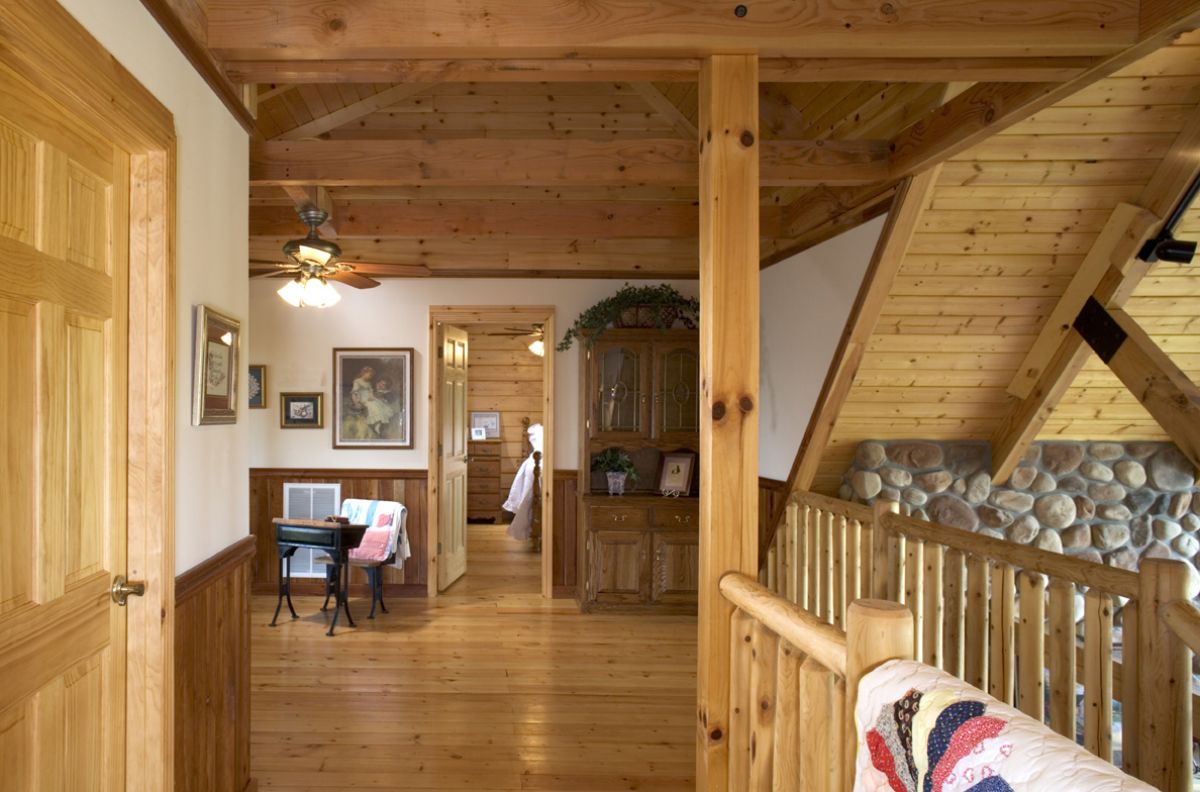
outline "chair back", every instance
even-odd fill
[[[349,552],[351,560],[373,562],[381,564],[389,563],[396,554],[400,537],[404,535],[407,511],[404,505],[394,501],[347,499],[342,502],[341,515],[355,524],[364,524],[369,526],[358,547]],[[404,544],[407,551],[407,540]]]

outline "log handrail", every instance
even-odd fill
[[[1177,600],[1166,605],[1161,614],[1163,619],[1179,638],[1194,652],[1200,653],[1200,610],[1192,602],[1184,600]]]
[[[804,491],[796,491],[789,496],[787,503],[813,507],[836,515],[865,522],[874,519],[874,512],[872,508],[864,505],[841,500],[816,493]]]
[[[1019,544],[938,524],[887,512],[877,522],[885,531],[938,544],[975,555],[981,555],[1026,571],[1036,572],[1050,577],[1071,581],[1079,585],[1098,588],[1108,593],[1134,599],[1139,596],[1139,577],[1137,573],[1067,556],[1038,548]]]
[[[813,658],[824,667],[844,677],[846,673],[847,657],[846,633],[824,622],[797,605],[776,595],[747,576],[737,573],[729,573],[720,580],[720,591],[730,602],[804,654]]]

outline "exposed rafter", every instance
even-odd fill
[[[335,219],[335,215],[333,202],[327,190],[323,187],[308,187],[293,185],[285,185],[281,188],[292,201],[295,209],[299,210],[308,207],[316,207],[326,212],[327,220],[318,228],[319,232],[330,238],[337,238],[339,234]],[[289,231],[279,227],[280,236],[287,236],[294,233],[299,220],[294,211],[290,210],[286,212]]]
[[[399,84],[383,90],[371,96],[326,114],[276,136],[275,140],[298,140],[317,137],[333,129],[351,123],[372,113],[396,104],[428,90],[432,86],[421,84]]]
[[[864,353],[896,276],[938,179],[940,168],[935,167],[901,183],[839,342],[788,477],[787,492],[810,487]],[[777,518],[770,524],[777,525]]]
[[[661,90],[651,83],[645,82],[634,82],[631,87],[658,113],[668,120],[672,126],[682,138],[694,141],[698,139],[698,133],[695,125]]]

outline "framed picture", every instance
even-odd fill
[[[659,481],[659,491],[665,494],[690,495],[692,476],[696,455],[690,452],[664,453],[662,468]]]
[[[306,392],[304,393],[280,393],[280,428],[324,428],[323,392]]]
[[[214,424],[234,424],[237,419],[237,377],[240,340],[240,321],[203,305],[197,305],[195,311],[194,367],[192,424],[196,426]]]
[[[482,441],[487,439],[487,428],[480,426],[482,427],[472,427],[470,431],[470,439],[473,441]]]
[[[474,429],[481,428],[485,430],[485,439],[498,439],[500,436],[500,412],[471,411],[470,414],[470,427],[472,430],[472,439],[476,439],[474,433]]]
[[[342,348],[333,350],[333,448],[413,448],[413,349]]]
[[[266,400],[266,365],[258,364],[251,364],[248,368],[247,386],[248,398],[248,405],[250,409],[265,409],[267,405]]]

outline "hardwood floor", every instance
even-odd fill
[[[537,556],[504,535],[504,526],[470,526],[468,574],[436,600],[391,600],[390,612],[368,622],[366,600],[351,601],[358,626],[326,638],[320,598],[296,598],[301,619],[268,628],[275,597],[255,597],[253,617],[252,771],[262,789],[306,790],[539,790],[671,792],[694,789],[694,738],[696,627],[694,616],[632,615],[580,615],[572,602],[543,600],[538,594]]]

